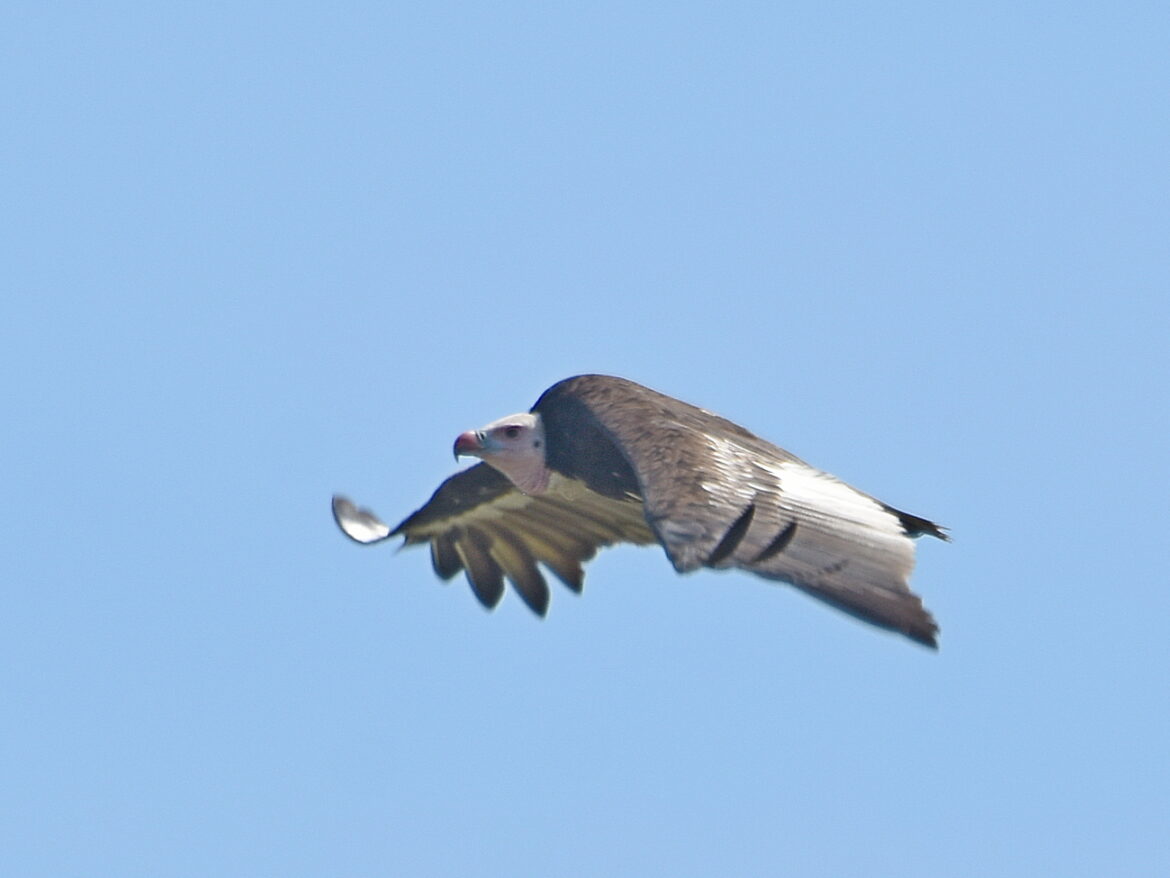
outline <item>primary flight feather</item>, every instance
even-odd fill
[[[914,564],[914,538],[925,534],[947,540],[943,530],[931,521],[899,511],[851,487],[720,416],[621,378],[586,374],[561,381],[544,392],[529,412],[511,415],[457,437],[454,456],[471,455],[483,461],[445,480],[427,503],[393,528],[342,496],[333,497],[333,514],[344,534],[365,545],[402,534],[407,545],[429,542],[435,573],[447,580],[463,570],[477,598],[489,609],[502,599],[505,577],[528,606],[541,617],[548,611],[549,591],[541,565],[578,593],[583,583],[582,565],[601,547],[621,542],[662,545],[677,572],[734,567],[790,584],[857,617],[936,648],[938,627],[907,583]]]

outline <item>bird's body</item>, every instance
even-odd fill
[[[424,506],[392,529],[340,496],[334,498],[335,519],[346,534],[364,544],[403,534],[407,545],[429,541],[435,570],[445,580],[464,570],[476,596],[490,608],[502,598],[505,576],[531,609],[543,616],[550,594],[539,566],[547,567],[573,590],[581,591],[582,565],[600,547],[619,542],[660,543],[677,571],[735,567],[790,584],[861,619],[899,632],[925,645],[936,647],[937,625],[907,584],[914,562],[913,537],[926,534],[946,539],[942,530],[930,521],[898,511],[828,475],[722,417],[621,378],[585,374],[562,381],[547,390],[528,413],[509,416],[457,438],[454,452],[481,457],[484,461],[447,479]]]

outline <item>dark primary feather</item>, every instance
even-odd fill
[[[504,593],[503,572],[500,566],[491,555],[491,540],[480,528],[468,526],[461,532],[456,532],[455,544],[457,552],[468,573],[468,579],[477,597],[485,607],[494,608]]]
[[[906,534],[911,537],[916,537],[927,535],[946,541],[950,541],[950,537],[946,534],[945,529],[935,523],[923,518],[906,513],[882,503],[884,509],[898,518]]]
[[[446,480],[425,505],[392,530],[411,543],[430,541],[435,571],[445,579],[464,569],[478,598],[488,607],[500,601],[505,576],[532,610],[543,616],[550,597],[539,566],[551,570],[575,591],[581,588],[582,566],[600,547],[618,542],[660,543],[679,573],[703,567],[735,567],[786,583],[868,622],[894,630],[928,646],[936,646],[937,625],[907,584],[914,562],[912,536],[947,537],[932,521],[904,513],[853,489],[727,419],[621,378],[586,374],[557,383],[543,394],[531,410],[541,416],[546,438],[546,462],[555,475],[547,493],[529,497],[515,489],[507,478],[483,462]]]

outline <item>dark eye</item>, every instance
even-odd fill
[[[516,438],[520,433],[522,429],[518,426],[512,425],[504,428],[504,433],[507,438]]]

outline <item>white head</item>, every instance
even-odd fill
[[[527,494],[539,494],[547,489],[550,473],[545,462],[545,435],[540,416],[536,414],[520,413],[501,418],[479,429],[460,434],[454,445],[455,456],[468,455],[478,457],[508,477],[519,490]]]

